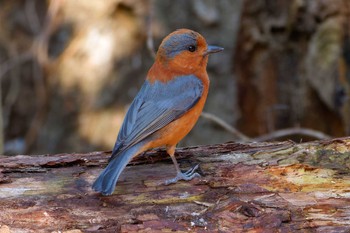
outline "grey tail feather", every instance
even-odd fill
[[[100,192],[104,195],[108,195],[112,194],[115,189],[115,186],[120,175],[126,166],[130,161],[138,152],[142,145],[143,144],[139,143],[121,152],[112,159],[93,184],[92,187],[95,191]]]

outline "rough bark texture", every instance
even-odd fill
[[[279,1],[249,0],[244,2],[234,61],[237,78],[238,103],[242,116],[237,124],[243,132],[252,136],[266,133],[282,128],[300,126],[315,129],[330,135],[339,137],[350,133],[350,103],[349,99],[350,87],[349,57],[350,53],[349,34],[350,24],[349,16],[350,8],[349,1],[343,0],[319,0],[313,1],[285,0]]]
[[[233,143],[177,149],[177,156],[183,168],[200,162],[202,177],[188,182],[180,182],[170,186],[159,185],[162,180],[173,177],[175,172],[169,159],[162,150],[151,151],[133,161],[122,174],[113,195],[105,197],[93,192],[90,186],[106,163],[109,156],[109,152],[97,152],[85,154],[60,154],[56,155],[0,157],[0,232],[194,232],[301,232],[350,232],[349,170],[350,164],[350,138],[342,138],[332,140],[298,144],[292,142],[239,144]]]

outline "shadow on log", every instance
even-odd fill
[[[169,232],[276,232],[350,232],[350,178],[349,174],[350,160],[350,137],[330,140],[296,144],[292,142],[254,143],[239,144],[235,143],[177,149],[177,157],[183,169],[200,162],[202,177],[168,186],[158,185],[162,180],[173,177],[175,173],[172,163],[163,150],[155,150],[138,157],[123,172],[113,195],[105,197],[91,191],[91,184],[105,166],[110,152],[96,152],[84,154],[66,154],[35,156],[20,155],[12,157],[0,156],[0,232]]]

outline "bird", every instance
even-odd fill
[[[188,180],[201,176],[196,172],[198,165],[194,166],[186,172],[181,171],[174,154],[176,146],[191,130],[196,123],[204,107],[208,93],[210,81],[206,70],[209,54],[220,52],[224,49],[218,46],[208,45],[204,37],[197,32],[189,29],[178,29],[164,38],[159,46],[154,63],[149,70],[145,81],[140,90],[130,105],[120,129],[108,164],[92,185],[93,190],[104,195],[110,195],[114,192],[117,181],[120,175],[132,158],[152,148],[165,147],[172,160],[176,170],[176,176],[164,182],[165,186],[181,180]]]

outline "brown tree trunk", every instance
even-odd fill
[[[349,30],[350,26],[349,13],[349,2],[345,0],[323,0],[309,1],[289,0],[277,1],[249,0],[244,2],[240,29],[235,57],[235,70],[237,77],[238,104],[241,110],[241,118],[237,124],[243,132],[251,136],[263,134],[279,129],[298,126],[315,129],[334,136],[350,135],[350,102],[348,96],[350,96],[350,62],[349,58],[350,50]]]
[[[105,197],[92,191],[91,184],[105,165],[109,156],[108,152],[96,152],[85,154],[66,154],[35,156],[18,155],[13,157],[0,156],[0,232],[174,232],[349,232],[350,205],[349,196],[350,138],[341,138],[332,140],[297,144],[292,142],[268,143],[251,143],[243,144],[233,143],[177,149],[177,156],[183,168],[199,162],[202,176],[189,182],[181,182],[167,186],[159,184],[165,179],[173,177],[175,173],[173,166],[163,150],[151,151],[133,161],[122,174],[113,195]]]

